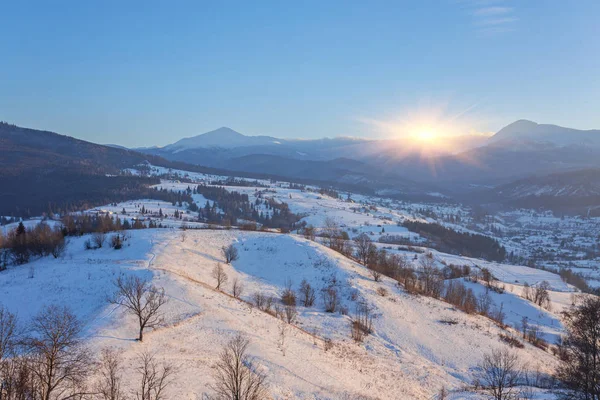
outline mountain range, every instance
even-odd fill
[[[356,174],[368,174],[373,171],[416,181],[429,183],[462,190],[466,185],[479,184],[496,185],[531,176],[600,166],[600,130],[583,131],[554,125],[540,124],[526,120],[519,120],[505,127],[491,137],[469,136],[452,139],[456,142],[446,147],[456,150],[424,155],[422,149],[411,149],[404,140],[374,140],[347,138],[340,138],[313,140],[292,140],[266,136],[247,136],[225,127],[203,134],[181,140],[161,148],[142,148],[138,151],[163,157],[172,160],[230,170],[263,173],[278,171],[287,176],[304,178],[313,173],[315,161],[344,165],[343,169]]]
[[[51,132],[28,129],[0,122],[0,185],[4,190],[0,203],[18,205],[19,188],[27,187],[26,195],[34,205],[40,181],[54,182],[54,186],[47,183],[46,188],[57,187],[65,182],[90,182],[90,176],[110,176],[147,161],[153,165],[232,176],[268,177],[322,185],[332,185],[345,189],[367,193],[383,193],[411,199],[434,200],[441,193],[448,197],[482,203],[520,204],[525,203],[534,207],[545,206],[550,203],[571,204],[590,206],[598,205],[600,182],[600,130],[583,131],[520,120],[502,129],[490,137],[476,137],[468,144],[468,137],[457,138],[464,145],[454,146],[455,152],[433,152],[427,156],[411,148],[401,140],[372,140],[343,137],[311,140],[284,139],[268,136],[248,136],[224,127],[211,132],[184,139],[163,147],[128,149],[115,145],[100,145]]]

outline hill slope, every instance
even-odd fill
[[[466,315],[437,300],[409,295],[388,278],[376,284],[363,267],[328,249],[295,236],[227,231],[189,231],[184,242],[178,233],[165,230],[134,231],[124,250],[101,249],[93,252],[83,250],[83,238],[74,238],[67,251],[72,256],[63,260],[44,259],[34,262],[35,279],[29,279],[27,268],[15,268],[0,276],[0,289],[6,306],[24,319],[34,314],[45,304],[66,304],[76,307],[75,311],[87,324],[86,334],[92,347],[97,350],[106,346],[116,347],[124,358],[124,376],[135,377],[134,365],[137,355],[145,349],[154,351],[157,357],[179,367],[167,398],[194,399],[202,393],[210,393],[210,385],[214,384],[212,368],[223,345],[239,331],[251,340],[250,352],[267,375],[270,394],[277,399],[431,399],[443,386],[450,390],[454,399],[478,396],[463,392],[463,388],[471,383],[478,363],[491,348],[504,347],[498,336],[501,330],[484,317]],[[339,290],[341,304],[352,316],[358,300],[366,301],[373,308],[374,332],[360,345],[350,339],[350,315],[325,313],[320,298],[312,308],[299,307],[298,320],[293,326],[231,297],[229,284],[224,287],[224,293],[215,290],[211,272],[216,262],[223,262],[219,248],[231,242],[239,249],[240,259],[224,267],[231,281],[236,278],[245,285],[242,299],[251,301],[255,292],[278,296],[289,277],[297,288],[303,278],[317,289],[332,284]],[[136,334],[135,321],[121,309],[106,304],[105,297],[115,276],[122,273],[150,277],[156,285],[164,287],[169,298],[163,326],[147,333],[142,344],[131,340]],[[527,344],[518,353],[521,359],[539,367],[541,373],[550,372],[557,361],[549,354]],[[132,379],[125,379],[125,390],[133,390]],[[332,349],[324,350],[325,338],[332,340]],[[376,293],[379,286],[389,291],[385,297]],[[456,321],[448,325],[442,321]]]

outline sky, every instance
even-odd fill
[[[0,120],[27,127],[49,130],[95,142],[135,146],[163,145],[226,125],[245,134],[297,138],[356,136],[379,138],[392,135],[394,130],[381,127],[426,125],[447,133],[491,133],[520,118],[582,129],[600,128],[600,0],[532,0],[340,1],[130,1],[0,1]]]

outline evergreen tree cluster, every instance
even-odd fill
[[[243,194],[235,191],[228,191],[223,187],[215,186],[199,185],[196,189],[197,193],[201,194],[207,199],[212,201],[212,205],[207,201],[205,205],[198,210],[200,220],[211,223],[238,225],[238,220],[254,221],[266,227],[287,230],[293,229],[300,218],[291,212],[287,203],[279,203],[271,199],[262,199],[262,192],[257,192],[257,198],[255,202],[251,203],[247,194]]]
[[[407,221],[402,225],[408,229],[426,238],[434,248],[440,251],[455,254],[459,254],[464,256],[481,258],[493,261],[504,261],[507,255],[506,249],[499,244],[497,240],[483,235],[464,232],[458,232],[435,223],[426,223],[415,221]]]
[[[63,227],[62,230],[64,236],[79,236],[90,233],[106,233],[112,231],[118,231],[132,229],[141,229],[162,227],[157,225],[152,221],[147,225],[139,219],[132,219],[131,221],[127,219],[122,220],[117,216],[113,217],[108,214],[85,214],[83,215],[68,215],[62,218]]]

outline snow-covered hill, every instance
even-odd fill
[[[12,267],[0,274],[0,301],[24,321],[46,304],[69,305],[86,324],[86,335],[94,350],[109,346],[118,348],[125,359],[125,376],[132,376],[135,356],[146,348],[178,368],[167,397],[171,399],[199,399],[202,393],[210,393],[209,385],[213,383],[212,368],[223,345],[239,331],[251,340],[250,351],[268,377],[269,393],[276,399],[431,399],[443,386],[451,391],[453,399],[478,397],[463,391],[471,382],[483,355],[494,348],[507,346],[497,336],[504,332],[485,317],[465,314],[440,301],[408,294],[389,278],[375,283],[365,268],[318,244],[293,235],[236,231],[188,230],[184,241],[179,230],[150,230],[132,231],[123,250],[104,249],[84,251],[84,237],[71,239],[64,259],[40,259],[24,267]],[[135,274],[151,278],[155,285],[164,287],[169,298],[163,326],[147,333],[143,343],[135,342],[136,322],[121,309],[106,303],[105,298],[112,291],[111,282],[120,274]],[[326,313],[320,297],[313,308],[299,307],[297,323],[290,325],[247,304],[257,292],[278,296],[289,278],[296,289],[304,278],[319,291],[325,286],[334,285],[339,292],[343,313]],[[350,320],[359,301],[368,303],[374,314],[374,332],[359,345],[350,338]],[[240,258],[224,268],[230,280],[222,293],[215,290],[212,269],[219,262],[223,263],[220,247],[233,243],[239,251]],[[552,371],[557,361],[548,353],[525,343],[525,348],[517,350],[521,360],[543,373]],[[231,282],[237,278],[244,284],[243,301],[231,297]],[[334,347],[325,351],[325,340],[330,340]],[[556,318],[555,314],[547,313],[545,322]],[[504,295],[517,301],[517,295],[508,292]]]

